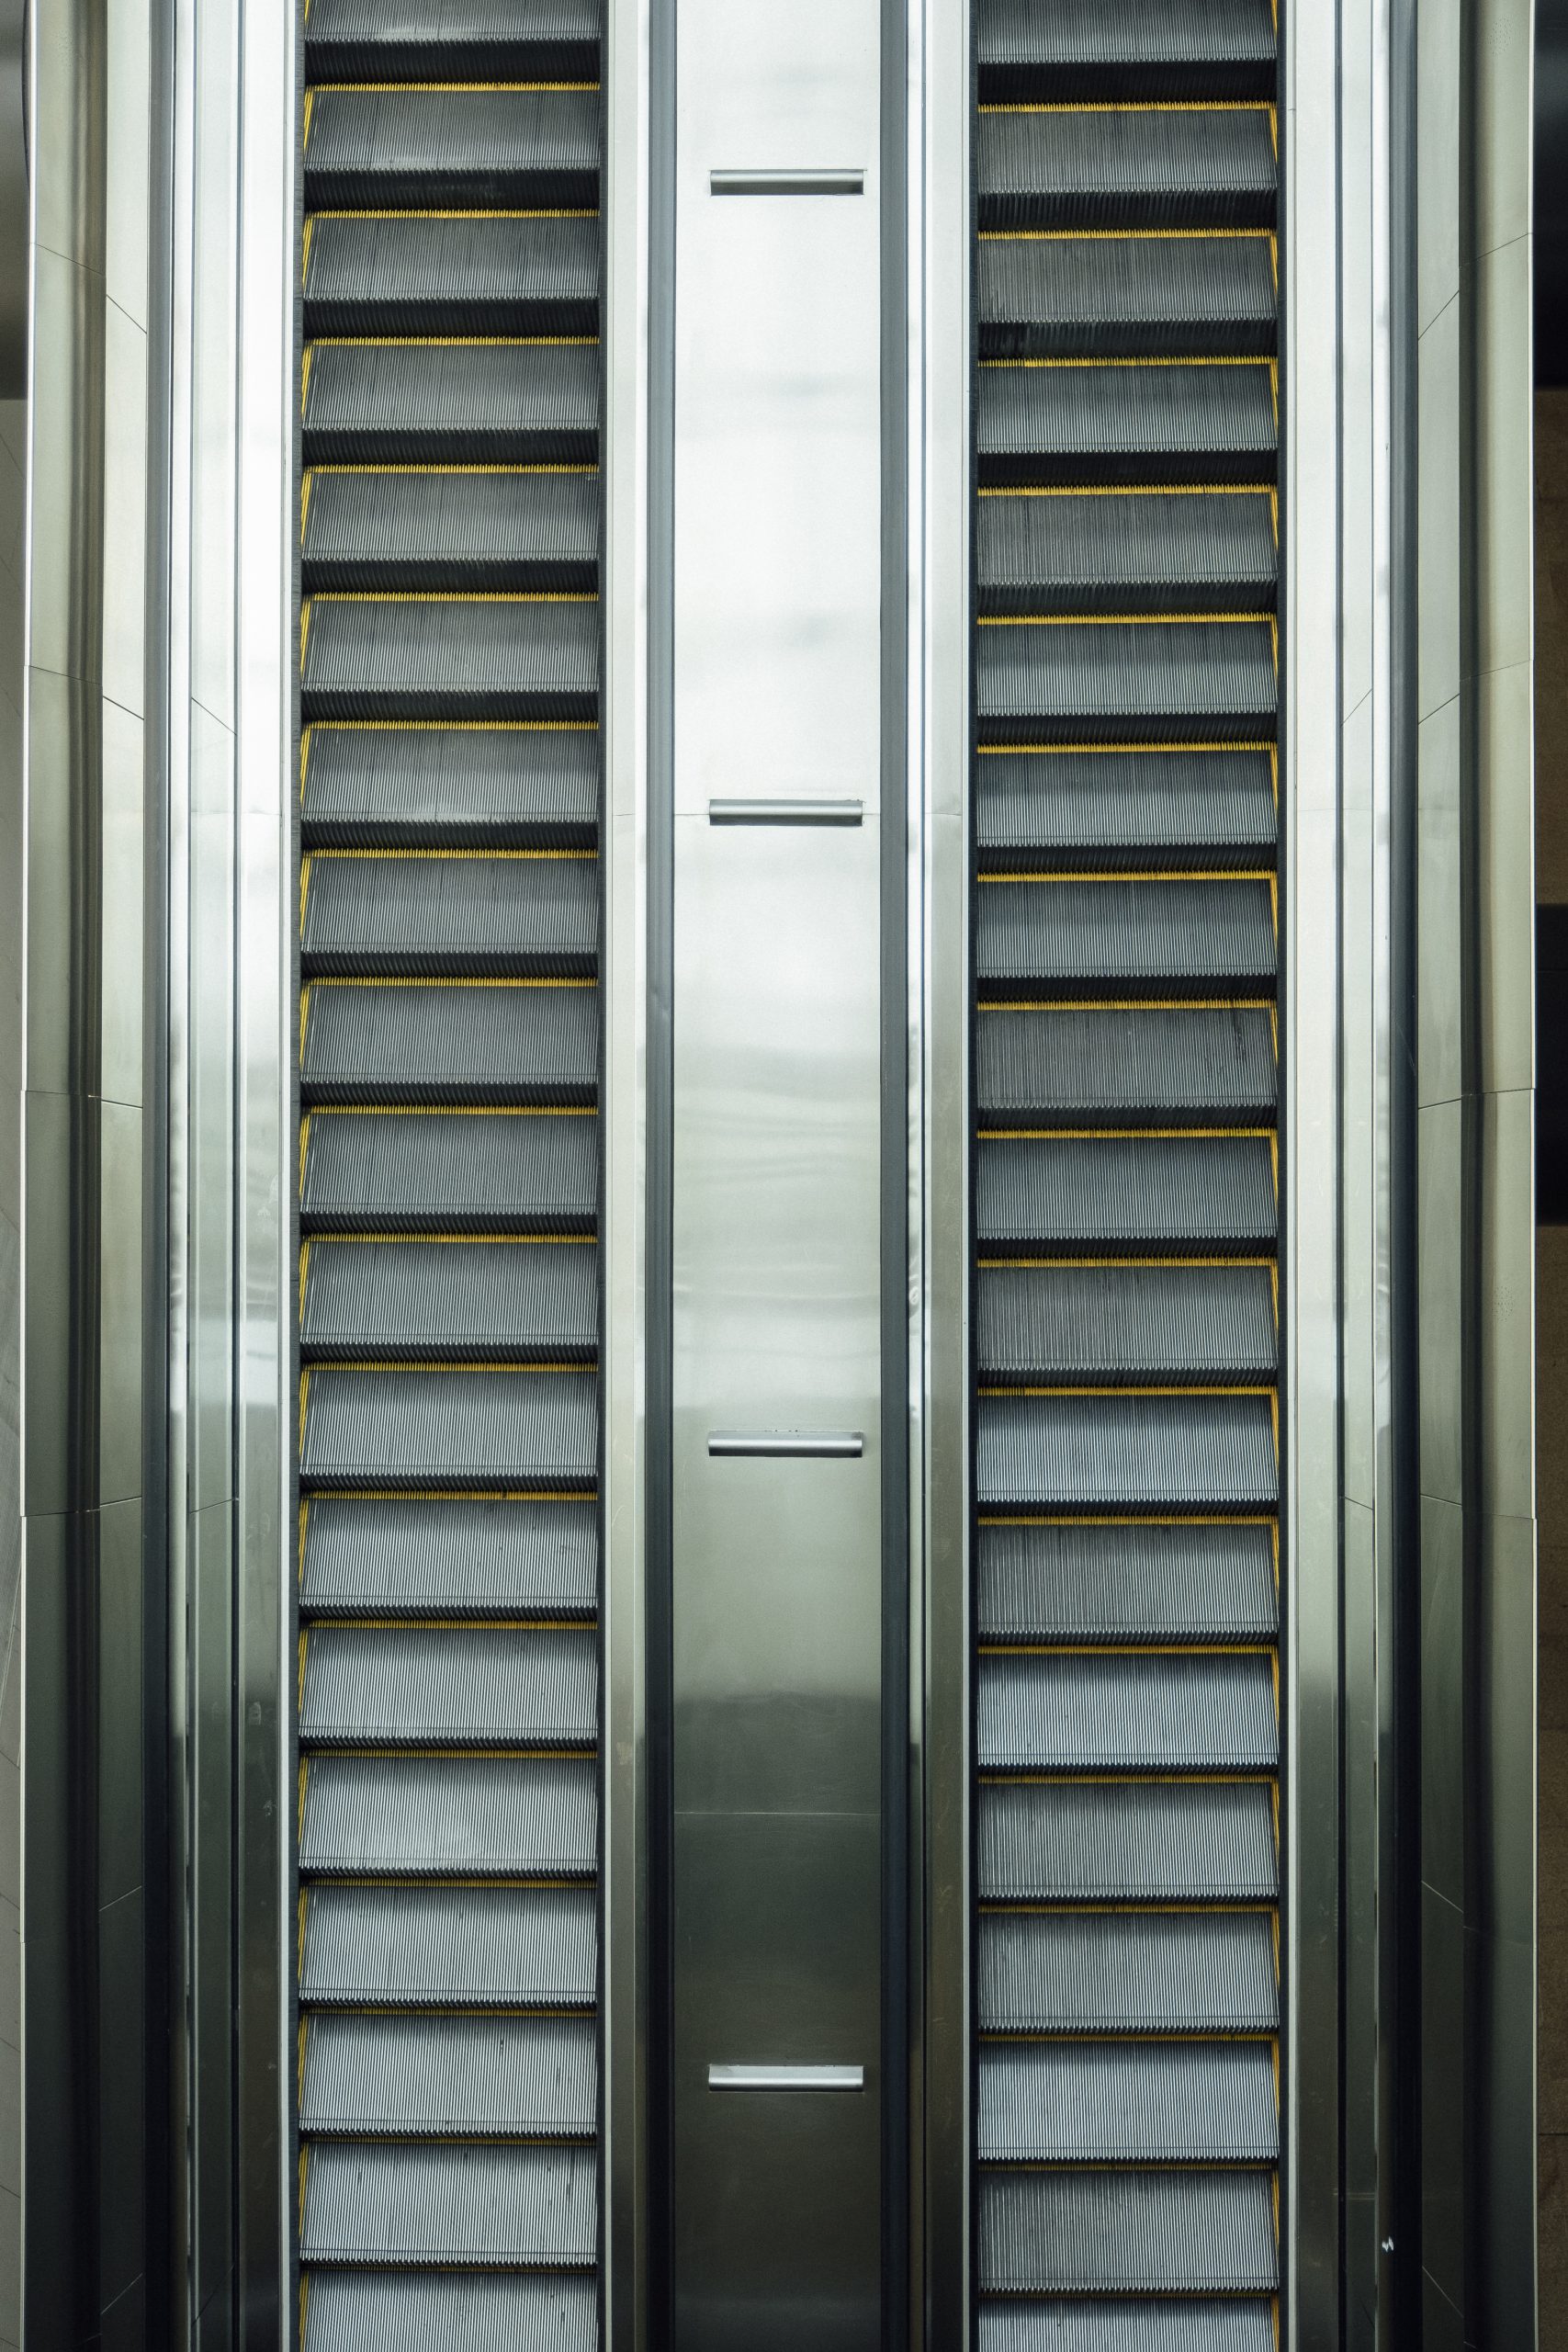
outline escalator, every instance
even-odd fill
[[[299,605],[298,2227],[299,2338],[308,2352],[587,2352],[599,2337],[599,811],[601,152],[599,20],[591,0],[309,0],[303,35]]]
[[[1157,9],[981,0],[977,24],[974,869],[975,1807],[976,2279],[984,2352],[1267,2352],[1277,2341],[1280,2241],[1277,879],[1277,32],[1269,0],[1174,0]]]

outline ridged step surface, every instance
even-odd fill
[[[1275,1239],[1278,1212],[1270,1140],[1259,1136],[1107,1135],[1087,1137],[987,1139],[979,1148],[976,1184],[976,1231],[983,1251],[1039,1247],[1067,1254],[1077,1249],[1113,1250],[1155,1245],[1162,1250],[1247,1250]]]
[[[474,1356],[534,1363],[592,1362],[598,1348],[598,1295],[595,1254],[590,1245],[525,1240],[321,1239],[309,1245],[300,1324],[302,1353],[338,1359],[452,1359]]]
[[[1156,2301],[1122,2298],[1112,2301],[1011,2296],[982,2303],[976,2337],[981,2352],[1278,2352],[1272,2302],[1261,2295],[1247,2301],[1214,2301],[1204,2298]]]
[[[1277,177],[1271,107],[1246,103],[1185,108],[1161,101],[1152,106],[1056,106],[981,108],[977,146],[978,216],[983,228],[1106,229],[1157,226],[1165,230],[1268,226],[1273,220]]]
[[[313,2145],[302,2192],[300,2254],[307,2262],[554,2269],[592,2267],[597,2257],[597,2160],[592,2149],[472,2144],[421,2145],[326,2140]]]
[[[1109,619],[1091,624],[1032,619],[996,622],[978,632],[976,711],[981,742],[1247,741],[1271,729],[1277,704],[1275,636],[1267,619],[1151,619],[1141,621]]]
[[[979,369],[976,388],[976,426],[980,479],[983,483],[1121,482],[1258,482],[1273,476],[1278,430],[1270,364],[1262,360],[1223,365],[1175,360],[1166,363],[992,363]]]
[[[396,985],[326,980],[310,984],[305,1004],[300,1080],[307,1099],[315,1102],[592,1104],[597,1096],[598,991],[584,986],[509,981]]]
[[[310,857],[301,943],[302,962],[312,974],[353,971],[383,975],[447,972],[591,977],[596,967],[600,917],[596,861],[580,854],[517,852],[504,854],[384,855],[357,851],[321,851]]]
[[[325,1881],[307,1894],[299,1957],[299,1989],[302,2002],[382,2009],[424,2007],[435,1996],[456,2007],[592,2010],[597,1990],[597,1907],[591,1888],[333,1884]]]
[[[460,722],[444,726],[330,723],[312,727],[306,737],[301,815],[307,839],[312,845],[439,847],[459,844],[590,848],[597,836],[599,781],[598,730],[591,725]]]
[[[1103,1779],[981,1782],[977,1823],[976,1886],[982,1902],[1231,1904],[1272,1900],[1278,1889],[1278,1863],[1271,1786],[1264,1780],[1117,1781]]]
[[[1271,2045],[1259,2038],[1215,2041],[1071,2040],[1051,2042],[987,2039],[981,2041],[976,2138],[981,2161],[1024,2164],[1258,2163],[1278,2155],[1279,2132]]]
[[[597,1474],[597,1383],[592,1374],[475,1369],[400,1370],[323,1365],[307,1373],[300,1460],[302,1478],[315,1485],[378,1487],[592,1488]]]
[[[339,2269],[313,2272],[306,2299],[302,2352],[592,2352],[598,2342],[598,2289],[592,2278],[521,2274],[464,2276],[458,2273]],[[1184,2342],[1168,2352],[1199,2352]]]
[[[976,1443],[976,1495],[982,1509],[1075,1508],[1110,1511],[1122,1508],[1187,1510],[1243,1510],[1274,1506],[1279,1493],[1274,1414],[1269,1396],[1257,1393],[1116,1394],[981,1395]]]
[[[982,2292],[1071,2291],[1089,2294],[1267,2292],[1279,2279],[1272,2177],[1265,2168],[1023,2171],[987,2168],[979,2180],[977,2222],[978,2264]]]
[[[594,2136],[597,2101],[596,2035],[588,2018],[386,2016],[351,2011],[315,2017],[305,2032],[300,2095],[300,2127],[312,2132],[380,2137],[491,2135],[582,2141]]]
[[[976,550],[979,610],[987,615],[1258,612],[1274,605],[1277,558],[1269,496],[1258,490],[1163,491],[995,491],[981,498]]]
[[[975,938],[976,978],[983,994],[1010,998],[1032,982],[1070,993],[1106,988],[1184,993],[1226,982],[1250,989],[1272,983],[1277,965],[1271,883],[1257,879],[1076,879],[1043,876],[1021,881],[986,878],[978,890]]]
[[[598,1514],[581,1501],[321,1496],[307,1505],[300,1566],[299,1608],[309,1615],[591,1617],[596,1606],[599,1566]]]
[[[598,688],[599,628],[596,602],[579,591],[565,599],[541,593],[468,594],[458,588],[439,594],[334,593],[312,596],[305,607],[306,643],[301,679],[302,704],[308,718],[419,719],[434,718],[571,720],[592,718]]]
[[[1068,1128],[1093,1123],[1124,1125],[1185,1121],[1220,1125],[1252,1124],[1274,1112],[1277,1080],[1272,1010],[1247,1003],[1240,1006],[1113,1011],[1098,1008],[984,1012],[976,1024],[976,1087],[982,1124],[988,1131],[1027,1126]]]
[[[302,575],[308,590],[416,591],[426,588],[592,594],[598,579],[598,491],[595,474],[587,469],[448,466],[397,469],[322,465],[306,474],[301,553]]]
[[[980,1268],[975,1355],[980,1378],[987,1384],[1104,1382],[1204,1384],[1225,1378],[1256,1379],[1272,1374],[1278,1358],[1271,1272],[1264,1266],[1115,1265]]]
[[[1261,865],[1271,863],[1278,828],[1269,756],[1257,750],[995,752],[978,761],[974,792],[976,848],[981,873],[1029,868],[1047,871],[1125,865],[1140,867]]]
[[[324,1754],[308,1763],[301,1803],[299,1862],[304,1872],[370,1877],[592,1879],[596,1872],[598,1842],[597,1766],[592,1761],[556,1758],[356,1756]]]
[[[1269,1770],[1279,1758],[1279,1730],[1270,1655],[1261,1653],[1154,1653],[1088,1649],[1043,1653],[981,1650],[976,1714],[976,1757],[981,1771],[1106,1770],[1235,1772]]]
[[[592,79],[598,71],[603,18],[597,0],[313,0],[306,24],[306,70],[312,85],[347,80],[411,81],[445,77],[476,81],[511,79],[550,81]]]
[[[405,208],[439,203],[447,208],[529,207],[571,209],[594,207],[599,192],[600,109],[596,88],[434,83],[408,85],[363,84],[329,85],[310,92],[304,148],[305,201],[313,210],[374,205]]]
[[[1266,1911],[1253,1910],[1145,1913],[990,1911],[981,1914],[977,1948],[977,2012],[982,2033],[1268,2033],[1279,2024],[1279,2001],[1272,1922]]]
[[[527,212],[468,213],[314,212],[308,222],[310,240],[302,283],[306,335],[592,335],[597,332],[602,275],[601,243],[597,220]]]
[[[1038,0],[976,0],[976,17],[981,98],[1114,100],[1268,96],[1273,93],[1278,33],[1270,0],[1168,0],[1157,9],[1129,10],[1117,0],[1066,0],[1048,7]]]
[[[321,1111],[311,1114],[300,1189],[300,1216],[307,1228],[376,1231],[479,1227],[491,1231],[589,1234],[597,1224],[598,1137],[596,1120],[571,1113]]]
[[[426,342],[321,340],[311,345],[301,425],[307,464],[432,461],[593,465],[598,456],[601,404],[599,352],[592,343],[504,342],[488,345],[454,339]]]
[[[976,1538],[976,1614],[979,1639],[988,1644],[1143,1640],[1154,1644],[1271,1638],[1277,1629],[1278,1609],[1272,1528],[1260,1519],[1252,1521],[1078,1522],[1070,1524],[981,1524]]]
[[[327,1626],[303,1636],[299,1736],[313,1744],[581,1750],[594,1746],[598,1724],[598,1644],[591,1629]]]
[[[1271,236],[1260,230],[1206,236],[1107,232],[1077,238],[1046,232],[996,232],[979,245],[976,290],[980,352],[986,358],[1155,356],[1272,356],[1277,345],[1277,300]]]

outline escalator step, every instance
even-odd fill
[[[363,1240],[322,1238],[309,1245],[300,1321],[301,1353],[349,1361],[484,1359],[543,1363],[592,1363],[597,1353],[598,1293],[596,1256],[592,1245],[526,1240]]]
[[[310,842],[350,846],[485,845],[592,846],[597,833],[600,786],[598,731],[593,726],[480,725],[433,727],[327,724],[312,727],[307,737],[302,821]]]
[[[976,1235],[982,1250],[1046,1244],[1061,1248],[1241,1248],[1273,1242],[1278,1224],[1271,1145],[1266,1136],[1104,1136],[985,1140],[978,1150],[975,1200]]]
[[[977,1023],[977,1098],[983,1120],[991,1125],[1035,1123],[1070,1127],[1093,1118],[1121,1125],[1169,1116],[1223,1124],[1268,1116],[1276,1103],[1276,1068],[1271,1013],[1263,1008],[1228,1006],[1217,1009],[1052,1010],[988,1012]]]
[[[978,246],[976,288],[980,355],[985,358],[1151,356],[1273,356],[1277,341],[1277,300],[1270,236],[1262,231],[1204,236],[1022,232],[985,236]]]
[[[597,1095],[598,991],[582,986],[499,982],[400,985],[325,980],[310,984],[305,1006],[299,1081],[308,1100],[320,1102],[502,1102],[592,1104]]]
[[[435,1231],[481,1224],[495,1231],[591,1232],[597,1219],[598,1122],[579,1113],[361,1113],[324,1110],[310,1115],[300,1194],[300,1216],[306,1227],[390,1231],[412,1228]]]
[[[599,898],[597,861],[586,854],[511,853],[501,855],[325,851],[310,855],[300,949],[304,966],[311,974],[354,971],[389,976],[453,972],[479,974],[513,972],[558,977],[592,975],[598,958]]]
[[[983,230],[1148,228],[1206,230],[1271,226],[1275,216],[1277,167],[1270,107],[1257,102],[1183,108],[1165,98],[1154,105],[1065,105],[981,110],[977,125],[977,219]]]
[[[1055,97],[1107,101],[1143,97],[1266,97],[1273,92],[1277,40],[1271,0],[1173,0],[1156,9],[1129,10],[1117,0],[1057,0],[1047,8],[1035,0],[977,0],[980,92],[988,99]]]
[[[308,1484],[382,1488],[466,1487],[514,1489],[593,1487],[597,1472],[598,1401],[593,1374],[497,1370],[386,1371],[323,1366],[309,1374],[300,1452],[300,1476]]]
[[[595,715],[599,678],[599,610],[594,599],[524,596],[430,596],[335,594],[312,598],[305,606],[306,642],[301,681],[302,704],[308,718],[422,719],[430,718],[582,719]]]
[[[1020,984],[1063,985],[1077,991],[1100,986],[1126,989],[1193,984],[1212,995],[1215,982],[1253,988],[1272,983],[1277,967],[1272,885],[1259,879],[1043,879],[983,881],[978,892],[974,952],[977,983],[984,994],[1016,996]]]
[[[599,488],[596,473],[581,469],[433,467],[407,469],[321,467],[306,474],[301,561],[305,590],[592,592],[598,583]]]
[[[306,335],[596,335],[603,269],[597,220],[532,213],[387,212],[315,214],[309,222],[303,294]]]
[[[982,2163],[1264,2163],[1279,2153],[1279,2120],[1271,2044],[1261,2038],[1221,2041],[983,2041],[980,2050],[976,2129],[977,2153]]]
[[[1278,1496],[1277,1455],[1271,1399],[1266,1395],[1199,1395],[982,1396],[979,1407],[976,1453],[976,1498],[982,1508],[1246,1510],[1274,1506]]]
[[[987,615],[1259,612],[1273,607],[1278,561],[1269,493],[1265,489],[1213,490],[997,490],[980,496],[976,529],[977,610]],[[362,481],[364,476],[321,475],[322,481]]]
[[[1268,752],[1237,749],[1209,751],[998,751],[979,760],[975,799],[976,840],[981,872],[1067,868],[1261,865],[1271,862],[1279,828]]]
[[[364,342],[324,340],[311,345],[302,421],[304,453],[308,464],[422,459],[593,464],[599,456],[601,358],[592,343]]]
[[[431,79],[560,81],[593,78],[598,67],[602,12],[594,0],[314,0],[306,22],[306,70],[311,83],[360,79],[385,81]]]
[[[590,2268],[597,2258],[598,2159],[592,2149],[484,2144],[414,2144],[344,2141],[321,2143],[311,2149],[302,2193],[300,2254],[305,2262],[400,2263],[455,2267]]]
[[[1242,2300],[1061,2300],[1012,2296],[981,2301],[976,2330],[977,2352],[1279,2352],[1272,2301],[1264,2296]],[[389,2352],[404,2352],[400,2337],[389,2346]],[[466,2337],[454,2352],[469,2352]],[[481,2352],[491,2352],[487,2338]]]
[[[1267,1376],[1276,1368],[1277,1346],[1271,1272],[1265,1266],[1108,1266],[989,1267],[979,1271],[976,1360],[981,1380],[1002,1383],[1036,1382],[1196,1381]]]
[[[339,85],[314,89],[307,110],[304,152],[305,200],[309,209],[387,206],[590,208],[598,201],[600,169],[600,107],[597,88],[432,85]]]
[[[1264,2169],[1179,2170],[985,2171],[979,2181],[977,2224],[979,2285],[983,2292],[1175,2293],[1266,2293],[1277,2284],[1278,2264],[1272,2175]]]
[[[323,1626],[305,1636],[299,1736],[305,1742],[364,1746],[505,1747],[592,1748],[598,1737],[597,1641],[592,1630]]]
[[[1273,628],[1269,620],[1076,621],[1048,618],[996,623],[979,630],[976,665],[976,712],[982,742],[1248,741],[1273,724],[1278,701]]]
[[[326,1754],[311,1760],[306,1771],[299,1843],[299,1867],[303,1872],[434,1879],[495,1875],[592,1881],[597,1869],[598,1764],[581,1759]]]
[[[1278,1627],[1278,1604],[1271,1527],[1263,1521],[1086,1522],[1049,1525],[981,1524],[976,1533],[976,1616],[978,1638],[987,1642],[1144,1640],[1152,1643],[1271,1639]]]
[[[979,1770],[994,1771],[1222,1771],[1270,1770],[1279,1758],[1279,1731],[1271,1653],[1138,1653],[1079,1651],[1064,1653],[981,1652],[976,1696],[976,1753]]]
[[[981,1901],[1077,1903],[1231,1903],[1271,1900],[1277,1893],[1278,1874],[1272,1791],[1265,1781],[1093,1781],[981,1783],[978,1806],[976,1889]]]
[[[1256,1911],[987,1913],[978,1921],[977,2001],[981,2031],[1034,2033],[1270,2032],[1279,2025],[1279,1996],[1271,1918],[1262,1910]]]
[[[982,482],[1271,481],[1276,466],[1277,424],[1269,363],[1262,359],[1238,363],[1176,361],[1162,365],[1131,362],[987,365],[977,371],[975,426]]]
[[[324,2269],[309,2274],[301,2352],[595,2352],[599,2340],[599,2298],[596,2281],[589,2277],[424,2273],[392,2270]],[[1184,2339],[1168,2352],[1209,2352],[1209,2346]],[[1235,2346],[1235,2352],[1254,2352],[1250,2341]],[[1214,2352],[1233,2352],[1228,2341]],[[1162,2343],[1150,2352],[1168,2352]]]
[[[312,1615],[592,1616],[596,1609],[599,1557],[596,1513],[585,1503],[549,1500],[509,1501],[321,1496],[310,1502],[306,1516],[299,1595],[300,1608]]]
[[[592,2008],[597,1995],[597,1902],[592,1889],[338,1884],[326,1881],[308,1894],[299,1964],[299,1988],[302,2001],[397,2008],[439,2001],[451,2006]]]
[[[595,2134],[597,2103],[597,2034],[592,2020],[570,2018],[371,2015],[340,2012],[311,2018],[306,2030],[299,2126],[305,2132],[373,2137],[418,2134],[591,2140]]]

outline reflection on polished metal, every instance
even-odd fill
[[[864,805],[861,799],[825,800],[772,798],[716,798],[709,802],[709,822],[717,825],[730,824],[859,826],[863,820]]]
[[[881,2338],[881,220],[874,175],[798,172],[796,159],[879,152],[880,12],[873,0],[682,0],[676,92],[674,328],[672,1286],[673,2332],[683,2352],[873,2352]],[[770,2052],[778,2066],[863,2066],[867,2097],[714,2098],[708,2089],[714,2045]],[[711,822],[711,804],[744,775],[761,801],[863,803],[859,825]],[[710,203],[716,187],[739,195],[854,193],[855,203]],[[792,1455],[804,1437],[864,1466],[814,1476]]]
[[[861,1457],[865,1450],[863,1432],[817,1432],[806,1430],[782,1431],[710,1431],[706,1446],[710,1456],[849,1459]]]
[[[28,189],[30,175],[25,81],[27,67],[27,0],[0,0],[0,401],[25,398],[28,388]],[[139,125],[128,119],[118,125],[118,137],[134,147]]]
[[[865,2087],[865,2068],[862,2065],[750,2065],[713,2064],[708,2068],[708,2086],[714,2090],[858,2092]]]
[[[714,170],[710,175],[710,192],[716,196],[858,196],[863,193],[865,175],[861,169],[789,169],[775,167],[753,170]]]

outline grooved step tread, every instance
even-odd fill
[[[424,85],[324,85],[312,91],[304,149],[305,199],[309,207],[495,206],[592,207],[598,200],[601,136],[597,89]]]
[[[327,466],[307,472],[301,556],[306,592],[440,590],[593,593],[599,582],[599,478],[592,472],[483,468],[388,469]]]
[[[1268,96],[1273,94],[1277,40],[1271,0],[1168,0],[1156,9],[1130,10],[1118,0],[1055,0],[1047,8],[1035,0],[976,0],[980,93],[985,99],[1115,100]]]
[[[314,1884],[307,1894],[299,1963],[299,1990],[302,2002],[403,2008],[429,2004],[591,2009],[596,1999],[598,1949],[596,1897],[591,1888],[338,1884],[329,1881]]]
[[[458,2267],[590,2268],[597,2257],[597,2154],[592,2149],[468,2144],[420,2146],[344,2140],[314,2145],[304,2181],[299,2251],[305,2262],[396,2263]]]
[[[983,239],[978,247],[976,296],[980,356],[984,358],[1158,356],[1273,356],[1277,343],[1277,295],[1269,236],[1259,231],[1204,235],[1003,233]]]
[[[1273,608],[1278,568],[1271,494],[1264,488],[1224,490],[996,490],[978,498],[976,513],[976,608],[986,615],[1258,612]]]
[[[478,1359],[536,1363],[592,1363],[598,1351],[598,1288],[596,1255],[591,1245],[525,1240],[356,1240],[327,1238],[310,1244],[300,1324],[301,1354],[344,1361]]]
[[[1116,1781],[1094,1780],[981,1783],[977,1816],[976,1890],[981,1900],[998,1902],[1227,1904],[1273,1900],[1279,1888],[1271,1787],[1264,1781]]]
[[[300,956],[310,974],[360,972],[375,976],[513,973],[554,977],[592,976],[597,966],[600,900],[598,865],[588,856],[461,854],[429,856],[323,851],[310,857]]]
[[[302,1801],[299,1857],[301,1872],[431,1879],[504,1876],[592,1880],[597,1871],[598,1765],[592,1760],[539,1758],[326,1754],[310,1759]]]
[[[1202,1382],[1268,1377],[1277,1367],[1277,1339],[1271,1270],[1264,1266],[1115,1265],[981,1268],[975,1360],[984,1382]]]
[[[983,1140],[978,1150],[975,1195],[976,1234],[983,1250],[1012,1249],[1196,1250],[1257,1248],[1274,1242],[1278,1220],[1271,1138],[1266,1136],[1215,1136],[1108,1135],[1103,1136]]]
[[[597,836],[600,791],[599,736],[597,727],[464,724],[435,726],[326,723],[310,727],[305,741],[301,824],[310,845],[378,846],[592,846]]]
[[[1247,741],[1272,734],[1278,698],[1274,629],[1269,619],[1084,620],[1016,619],[979,629],[976,661],[976,714],[980,742]]]
[[[496,1231],[592,1233],[598,1216],[598,1136],[596,1120],[571,1113],[321,1111],[310,1114],[300,1193],[300,1215],[305,1229],[349,1231],[457,1230],[478,1226]]]
[[[1271,2173],[1262,2168],[1010,2172],[987,2168],[978,2183],[977,2265],[982,2292],[1074,2291],[1083,2293],[1266,2293],[1277,2284],[1279,2268]]]
[[[1051,1525],[982,1524],[976,1532],[976,1621],[980,1640],[994,1643],[1044,1641],[1185,1642],[1272,1639],[1278,1626],[1278,1604],[1272,1527],[1261,1521],[1085,1522]]]
[[[1269,752],[1243,749],[1231,751],[999,752],[978,760],[975,800],[976,842],[982,872],[1030,868],[1270,865],[1279,825]]]
[[[975,423],[980,479],[984,483],[1272,481],[1277,460],[1277,420],[1269,362],[1257,360],[1244,364],[996,364],[981,367],[976,377]]]
[[[304,324],[308,335],[596,335],[603,271],[597,220],[437,210],[423,214],[377,210],[367,214],[314,214],[307,224],[309,242],[303,275]]]
[[[1166,99],[1156,105],[979,113],[977,130],[978,218],[982,228],[1205,229],[1272,226],[1278,175],[1270,109],[1262,104],[1183,109]]]
[[[299,1586],[299,1608],[309,1615],[590,1617],[597,1606],[599,1557],[597,1512],[582,1501],[317,1496],[306,1510]]]
[[[599,1007],[596,989],[563,985],[369,983],[327,979],[311,983],[306,1002],[299,1076],[302,1090],[310,1102],[593,1104],[598,1092]]]
[[[1277,1450],[1271,1398],[1265,1394],[1062,1395],[980,1398],[976,1452],[976,1497],[982,1508],[1148,1509],[1243,1510],[1272,1508],[1278,1498]]]
[[[592,1630],[434,1627],[389,1628],[328,1624],[316,1627],[305,1639],[299,1736],[306,1743],[386,1747],[420,1746],[582,1749],[596,1745],[599,1726],[597,1639]]]
[[[344,2268],[310,2271],[302,2352],[598,2352],[598,2285],[591,2277],[441,2273]],[[1170,2352],[1190,2352],[1185,2343]]]
[[[306,70],[311,83],[349,80],[570,80],[592,78],[598,69],[603,15],[596,0],[313,0],[306,23]]]
[[[977,892],[974,953],[977,983],[984,995],[1014,997],[1030,983],[1078,992],[1101,988],[1130,995],[1148,990],[1214,993],[1217,984],[1232,984],[1252,994],[1273,986],[1277,956],[1272,884],[1259,879],[1071,880],[1043,877],[1026,880],[983,880]]]
[[[306,462],[498,461],[592,464],[599,457],[602,359],[594,345],[321,340],[310,346],[302,422]]]
[[[366,2137],[486,2135],[591,2141],[596,2132],[597,2028],[587,2018],[370,2015],[348,2011],[313,2016],[306,2025],[299,2114],[300,2132]]]
[[[976,1948],[977,2014],[982,2033],[1268,2033],[1278,2027],[1280,2004],[1271,1917],[1257,1908],[1249,1911],[1062,1912],[987,1912],[979,1918]]]
[[[1278,2157],[1280,2134],[1272,2047],[1262,2038],[1224,2041],[988,2041],[980,2045],[976,2127],[977,2152],[982,2163],[1189,2164],[1267,2163]]]
[[[301,698],[306,718],[424,719],[438,718],[566,720],[592,718],[596,712],[600,666],[599,609],[595,601],[536,601],[533,597],[378,594],[334,592],[311,597],[305,606],[307,634],[301,670]]]
[[[1164,1124],[1171,1119],[1217,1125],[1254,1123],[1273,1116],[1277,1080],[1272,1015],[1263,1007],[1053,1010],[983,1012],[977,1023],[977,1101],[983,1122],[991,1126]]]
[[[981,1654],[976,1695],[976,1752],[982,1771],[1252,1771],[1272,1770],[1279,1758],[1279,1727],[1271,1655],[1198,1653],[1145,1655],[1087,1651],[1064,1654]]]
[[[597,1478],[598,1388],[592,1373],[450,1369],[433,1371],[319,1367],[309,1374],[300,1455],[301,1480],[334,1487],[411,1488],[454,1487],[509,1489],[593,1487]]]

